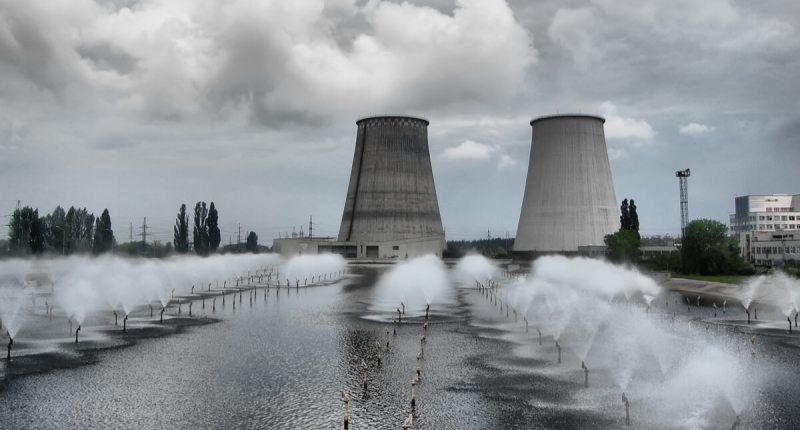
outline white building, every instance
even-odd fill
[[[757,266],[772,266],[781,265],[787,261],[800,259],[797,251],[800,251],[800,195],[772,194],[774,195],[761,195],[743,196],[735,198],[735,213],[730,215],[730,228],[731,234],[739,239],[741,254],[744,259]]]

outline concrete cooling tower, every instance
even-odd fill
[[[604,237],[617,231],[620,225],[616,199],[603,128],[605,120],[601,117],[589,115],[572,114],[547,116],[532,120],[532,141],[529,166],[520,218],[514,246],[515,255],[529,257],[549,253],[577,253],[579,246],[604,245]]]
[[[377,116],[364,118],[357,122],[357,136],[350,180],[338,237],[338,242],[355,243],[358,258],[407,258],[429,253],[441,256],[444,248],[444,236],[432,171],[427,134],[428,120],[405,116]]]

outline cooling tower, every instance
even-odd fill
[[[603,245],[605,236],[617,231],[620,226],[616,199],[603,128],[605,120],[599,116],[569,114],[546,116],[531,120],[532,140],[528,173],[523,201],[514,248],[516,255],[534,256],[545,253],[575,253],[580,246]]]
[[[427,135],[428,120],[405,116],[378,116],[364,118],[357,121],[357,138],[349,185],[338,238],[339,242],[353,242],[358,244],[358,257],[408,257],[430,252],[440,256],[444,246],[444,236],[432,171]]]

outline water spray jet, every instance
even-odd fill
[[[127,325],[128,315],[126,314],[123,320],[123,333],[126,333],[127,327]]]
[[[557,339],[555,342],[555,345],[557,349],[558,354],[558,358],[557,363],[561,364],[561,347]]]
[[[587,366],[586,366],[584,361],[582,361],[581,364],[582,368],[584,372],[585,380],[585,388],[588,388],[588,375],[589,371]]]
[[[165,307],[162,307],[162,310],[160,312],[160,323],[163,323],[163,315],[165,311]]]
[[[7,361],[11,361],[11,352],[13,344],[13,339],[9,333],[7,331],[7,333],[9,337],[9,341],[7,347]]]
[[[625,421],[625,425],[629,427],[630,425],[629,404],[628,398],[627,397],[623,391],[622,396],[622,402],[624,403],[625,407],[625,417],[626,415]]]
[[[78,336],[81,329],[81,328],[80,324],[75,331],[75,344],[77,344],[79,339]]]

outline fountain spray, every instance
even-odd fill
[[[79,343],[78,342],[78,335],[81,329],[81,326],[79,325],[76,330],[75,333],[75,344]]]
[[[625,407],[625,414],[626,416],[625,420],[626,426],[630,426],[629,404],[628,398],[627,397],[623,391],[622,396],[622,402],[624,403]]]
[[[542,333],[540,329],[538,328],[537,327],[538,337],[538,343],[541,347],[542,343]]]
[[[127,327],[127,325],[128,315],[126,314],[123,320],[123,333],[126,333]]]
[[[794,321],[794,326],[797,327],[798,321],[798,314],[800,314],[800,312],[796,312],[794,317],[795,323]]]
[[[165,307],[162,307],[162,310],[160,312],[160,323],[163,323],[163,315],[165,311]]]
[[[740,424],[740,417],[737,415],[733,424],[731,428],[731,430],[737,430]]]
[[[787,319],[789,327],[789,334],[792,334],[792,322],[790,317],[787,317]]]
[[[113,312],[115,319],[115,326],[118,326],[118,315],[116,310],[113,311]]]
[[[10,333],[6,332],[9,337],[9,342],[7,348],[7,361],[11,361],[11,352],[13,344],[13,339],[10,334]]]
[[[749,309],[745,309],[747,316],[747,324],[749,325],[751,323],[750,316],[750,311]]]
[[[429,312],[430,304],[427,304],[426,307],[425,315],[425,319],[428,320],[429,316]]]
[[[399,308],[397,308],[398,317],[398,321],[401,322],[402,322],[402,316],[401,312]]]
[[[561,364],[561,347],[557,339],[555,342],[555,345],[557,349],[558,355],[558,359],[557,363]]]
[[[582,368],[584,372],[585,380],[585,388],[588,388],[588,375],[589,371],[587,366],[586,366],[584,361],[582,361],[581,364]]]
[[[151,318],[153,315],[153,309],[152,304],[149,304],[150,316]]]

